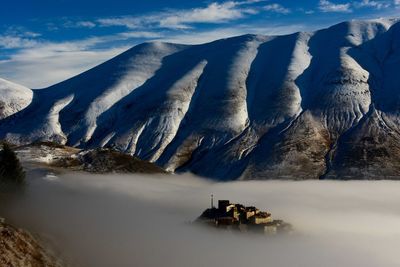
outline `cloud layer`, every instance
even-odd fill
[[[306,266],[310,267],[363,266],[398,266],[400,262],[397,249],[400,238],[400,208],[392,203],[400,202],[400,190],[397,182],[341,182],[319,181],[297,182],[253,182],[213,183],[190,176],[168,177],[98,175],[100,176],[80,175],[68,174],[55,181],[49,181],[39,175],[30,178],[31,183],[25,195],[20,198],[0,203],[0,213],[16,223],[44,236],[66,259],[79,266],[191,266],[264,266]],[[194,219],[210,204],[209,194],[214,194],[217,199],[227,199],[271,211],[274,217],[283,219],[292,223],[297,231],[293,236],[269,239],[261,236],[236,235],[228,232],[216,232],[184,224]]]

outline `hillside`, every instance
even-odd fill
[[[36,141],[52,141],[82,148],[95,148],[107,146],[155,163],[169,171],[190,171],[197,174],[222,180],[235,179],[315,179],[322,178],[345,179],[400,179],[400,74],[400,20],[380,19],[382,20],[345,22],[320,31],[282,36],[245,35],[201,45],[181,45],[155,42],[139,45],[112,59],[84,73],[48,88],[35,90],[32,103],[19,113],[0,122],[0,137],[14,143],[24,144]]]
[[[0,266],[9,267],[59,267],[63,266],[62,263],[57,260],[52,256],[27,232],[21,229],[16,228],[4,222],[0,218]]]

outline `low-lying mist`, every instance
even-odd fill
[[[307,181],[303,182],[281,181],[215,183],[187,175],[182,176],[108,175],[88,175],[75,173],[61,176],[57,179],[53,177],[31,177],[23,196],[0,204],[0,214],[12,222],[44,237],[73,266],[99,267],[104,266],[169,266],[173,267],[222,266],[236,267],[249,266],[319,266],[399,266],[398,249],[400,245],[400,183],[392,181],[360,182]],[[270,211],[274,218],[284,219],[295,227],[295,234],[288,236],[267,237],[255,235],[237,234],[194,226],[186,223],[193,220],[209,207],[211,193],[218,199],[229,199],[233,202],[256,206],[261,209]]]

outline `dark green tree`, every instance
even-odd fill
[[[16,153],[12,150],[8,144],[4,143],[3,145],[3,149],[0,153],[0,183],[7,184],[23,184],[25,179],[25,172],[22,167],[19,160],[16,155]]]

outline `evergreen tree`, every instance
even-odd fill
[[[4,143],[3,145],[3,149],[0,153],[0,183],[11,184],[22,184],[25,179],[25,173],[20,163],[20,162],[15,153],[8,144]]]

